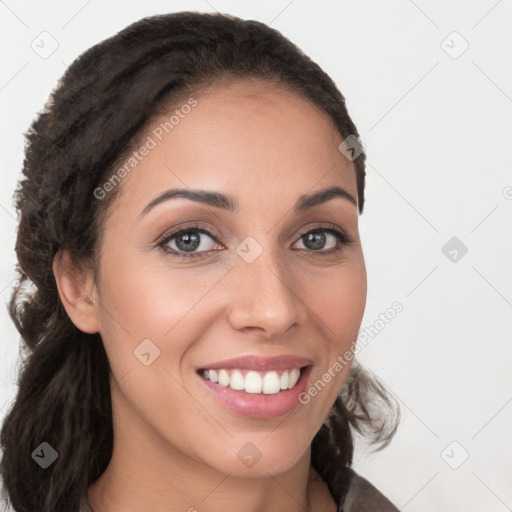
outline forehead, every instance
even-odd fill
[[[145,154],[123,178],[119,204],[124,209],[134,208],[140,211],[155,194],[172,187],[218,190],[239,197],[242,205],[245,197],[257,197],[262,206],[270,206],[277,198],[284,200],[288,195],[295,200],[296,196],[310,191],[316,185],[340,185],[356,196],[356,182],[354,166],[337,150],[342,138],[327,115],[311,102],[294,92],[258,79],[227,80],[173,104],[166,113],[154,119],[140,138],[135,150]],[[150,149],[142,152],[144,145]]]

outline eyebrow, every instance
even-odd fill
[[[169,189],[158,196],[149,203],[142,211],[138,217],[142,217],[159,204],[174,198],[185,198],[199,203],[233,212],[239,212],[239,204],[235,197],[218,192],[204,190],[182,189]],[[342,188],[338,186],[333,186],[308,194],[300,195],[294,207],[294,213],[301,213],[316,206],[324,203],[336,197],[342,198],[348,201],[357,207],[357,201],[352,195]]]

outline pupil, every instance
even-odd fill
[[[307,235],[307,239],[305,243],[307,247],[308,242],[312,241],[312,247],[310,244],[309,248],[314,249],[321,249],[323,246],[325,242],[325,234],[321,233],[310,233]]]
[[[189,252],[194,250],[198,247],[199,243],[199,238],[198,234],[192,235],[190,233],[186,233],[179,236],[176,241],[177,245],[180,249],[180,250],[189,251]],[[184,242],[184,246],[180,247],[180,240]]]

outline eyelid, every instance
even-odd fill
[[[311,227],[302,232],[297,240],[298,241],[305,235],[311,232],[318,231],[325,231],[329,232],[335,236],[339,236],[343,238],[344,245],[349,245],[354,243],[354,241],[350,235],[343,229],[333,224],[325,223],[318,226]]]
[[[192,231],[196,231],[205,233],[212,237],[217,243],[221,243],[216,239],[217,235],[209,228],[198,223],[194,223],[189,225],[185,225],[175,229],[168,230],[162,235],[158,237],[154,244],[156,246],[162,245],[166,243],[173,237],[183,232]]]

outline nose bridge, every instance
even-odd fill
[[[298,321],[299,303],[291,274],[284,265],[278,250],[274,248],[264,247],[252,237],[247,237],[237,248],[236,252],[238,256],[235,260],[235,268],[231,274],[231,287],[230,322],[234,329],[255,328],[260,328],[266,331],[268,337],[273,338],[278,336]]]

